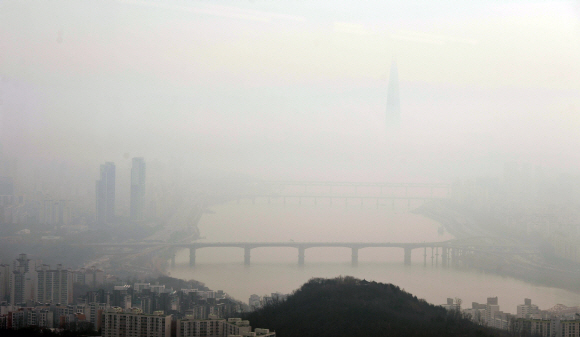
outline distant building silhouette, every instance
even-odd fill
[[[115,164],[111,162],[108,162],[100,166],[100,179],[96,183],[96,219],[98,224],[104,224],[113,222],[115,215]]]
[[[144,201],[146,182],[146,167],[144,159],[145,158],[139,157],[132,159],[131,180],[130,210],[130,215],[132,220],[143,220],[143,215]]]
[[[0,195],[14,195],[14,182],[12,177],[6,177],[0,176]]]
[[[398,73],[396,61],[392,61],[389,77],[387,97],[386,122],[388,128],[398,127],[400,123],[400,118],[401,113],[400,109],[399,92]]]

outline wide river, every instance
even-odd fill
[[[501,311],[515,313],[517,304],[523,304],[525,298],[529,298],[542,309],[547,309],[559,303],[569,306],[580,305],[580,294],[560,289],[536,285],[512,278],[483,273],[475,270],[462,270],[432,266],[430,248],[427,254],[427,267],[424,266],[424,251],[420,249],[413,250],[412,266],[403,266],[403,249],[389,248],[368,248],[359,250],[359,267],[351,267],[351,250],[346,248],[311,248],[306,250],[304,267],[297,266],[297,248],[260,248],[251,250],[251,266],[243,266],[243,250],[238,248],[206,248],[197,250],[196,267],[189,268],[189,250],[181,250],[176,257],[176,267],[168,269],[171,276],[186,279],[193,279],[203,282],[212,289],[223,290],[232,296],[247,303],[250,294],[266,295],[275,292],[289,293],[313,277],[332,277],[348,275],[363,279],[395,284],[417,296],[435,304],[445,303],[447,297],[463,299],[463,308],[470,307],[472,302],[485,303],[487,297],[498,297]],[[303,200],[299,205],[297,200],[290,200],[284,205],[280,199],[269,203],[265,200],[258,200],[255,204],[247,200],[211,207],[212,213],[204,214],[199,224],[202,241],[214,242],[247,241],[263,242],[267,241],[356,242],[428,242],[452,239],[452,235],[441,231],[438,222],[407,211],[416,204],[400,201],[393,206],[391,202],[377,206],[374,200],[363,203],[355,200],[343,201],[335,200],[331,206],[328,201],[318,200],[316,206],[312,200]]]

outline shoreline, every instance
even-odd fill
[[[533,285],[551,287],[569,291],[580,294],[580,284],[576,281],[580,279],[580,265],[555,257],[543,251],[533,256],[493,256],[479,257],[469,261],[470,266],[459,268],[475,269],[487,273],[511,277],[529,283]],[[472,221],[468,215],[460,213],[457,208],[458,204],[453,205],[455,209],[451,209],[448,202],[431,202],[411,211],[418,214],[439,222],[447,231],[459,239],[471,236],[495,236],[491,232],[484,230],[477,224]],[[519,241],[514,238],[509,239]]]

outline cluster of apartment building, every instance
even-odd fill
[[[230,317],[237,314],[242,311],[241,304],[228,298],[226,293],[220,290],[216,291],[199,289],[185,289],[175,290],[164,285],[145,283],[136,283],[132,286],[128,285],[115,286],[106,303],[112,306],[119,307],[123,309],[136,308],[140,309],[144,314],[151,314],[154,312],[162,311],[166,313],[171,313],[176,317],[181,317],[190,316],[196,319],[205,319],[212,315],[219,317]]]
[[[446,299],[448,303],[441,305],[448,310],[461,310],[461,312],[471,318],[475,322],[479,324],[516,333],[516,334],[525,333],[536,336],[547,337],[559,336],[574,337],[580,337],[580,307],[569,307],[559,304],[552,308],[547,310],[540,310],[538,306],[532,303],[531,299],[524,299],[524,303],[517,306],[515,315],[501,311],[497,297],[489,297],[484,305],[473,301],[471,308],[461,309],[459,303],[450,298]]]
[[[18,258],[11,264],[0,264],[0,303],[4,302],[16,306],[24,306],[33,302],[42,303],[48,303],[69,304],[73,302],[73,295],[72,288],[74,283],[86,284],[92,287],[96,287],[102,285],[105,279],[105,272],[94,267],[88,268],[83,268],[75,271],[63,268],[60,264],[53,268],[48,265],[29,259],[26,254],[20,254]]]
[[[117,285],[107,284],[108,290],[102,289],[89,291],[83,296],[72,299],[72,289],[68,289],[71,277],[63,268],[54,273],[46,273],[41,269],[37,269],[36,284],[36,299],[45,301],[27,301],[22,304],[3,302],[0,308],[0,329],[18,329],[32,325],[46,328],[69,329],[85,329],[102,330],[107,322],[105,315],[113,311],[119,314],[137,315],[140,320],[158,321],[161,313],[172,320],[207,320],[211,317],[220,318],[237,316],[242,310],[241,303],[232,300],[221,290],[216,291],[205,289],[187,289],[175,290],[162,284],[140,283]],[[76,275],[76,280],[92,283],[91,274],[84,271],[84,277]],[[22,262],[25,256],[20,256]]]
[[[261,297],[259,295],[253,294],[250,297],[248,303],[251,310],[253,310],[258,309],[278,301],[284,301],[288,296],[287,294],[283,294],[278,292],[274,293],[271,293],[271,297],[266,295]]]
[[[223,319],[214,314],[204,319],[198,319],[191,316],[179,317],[175,315],[168,315],[163,311],[156,311],[150,314],[145,313],[139,308],[134,308],[107,307],[93,303],[89,305],[48,306],[24,307],[0,316],[0,329],[19,329],[29,326],[36,326],[46,328],[65,328],[70,330],[91,329],[100,330],[103,337],[118,337],[122,336],[143,337],[168,337],[172,336],[183,337],[253,337],[257,336],[270,337],[275,337],[275,333],[265,329],[258,328],[253,331],[248,321],[237,318]]]
[[[16,330],[31,326],[35,326],[45,328],[65,328],[73,330],[82,329],[91,329],[98,324],[99,314],[98,310],[105,309],[91,305],[65,305],[49,304],[45,305],[37,303],[35,305],[22,307],[10,305],[4,305],[0,306],[0,330],[5,329],[11,329]]]
[[[176,324],[172,324],[172,315],[166,315],[161,311],[150,314],[146,314],[137,308],[133,308],[125,310],[118,307],[114,307],[107,310],[103,316],[103,327],[101,331],[103,337],[118,337],[122,336],[145,337],[168,337],[172,336],[181,337],[253,337],[259,336],[264,337],[274,337],[277,335],[268,329],[256,328],[253,332],[249,321],[243,320],[239,318],[233,318],[225,319],[212,315],[206,319],[196,319],[190,316],[174,320]]]

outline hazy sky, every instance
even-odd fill
[[[56,160],[91,169],[95,180],[99,163],[129,161],[133,156],[210,171],[214,170],[283,179],[405,180],[447,180],[459,176],[498,173],[503,161],[516,160],[575,173],[580,163],[580,136],[580,8],[579,1],[316,1],[130,1],[6,1],[0,1],[0,140],[9,154],[49,161]],[[385,116],[388,73],[393,58],[397,60],[400,83],[402,126],[397,135],[386,135]]]

